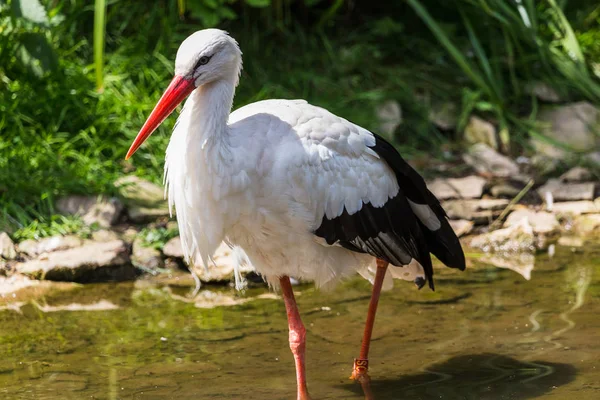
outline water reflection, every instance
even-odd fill
[[[295,391],[294,367],[287,343],[287,325],[283,303],[265,288],[254,288],[241,293],[227,287],[214,288],[190,297],[191,287],[176,280],[94,285],[32,285],[14,297],[0,299],[0,398],[13,399],[209,399],[213,398],[254,400],[291,399]],[[592,251],[584,255],[559,250],[551,260],[548,256],[537,257],[530,281],[510,270],[497,268],[473,259],[464,274],[447,268],[436,270],[437,292],[415,290],[412,285],[397,283],[394,289],[382,294],[371,350],[371,373],[376,399],[521,399],[534,398],[590,400],[600,398],[599,343],[600,283],[597,272],[600,255]],[[315,399],[362,400],[361,387],[346,381],[360,342],[370,290],[368,282],[359,279],[347,281],[333,292],[318,291],[309,285],[296,287],[299,305],[308,330],[307,365],[310,389]]]
[[[507,356],[496,354],[474,354],[457,356],[428,368],[428,372],[373,381],[372,388],[377,400],[403,399],[436,400],[441,399],[490,400],[506,399],[515,400],[536,398],[574,380],[577,370],[573,365],[562,363],[553,363],[545,361],[521,361]],[[343,385],[350,391],[360,395],[360,388],[355,384]]]

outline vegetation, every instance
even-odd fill
[[[160,179],[164,152],[175,118],[169,118],[132,162],[123,161],[126,150],[172,75],[173,61],[179,43],[194,30],[214,26],[228,30],[238,39],[244,53],[244,73],[236,96],[235,107],[266,98],[305,98],[370,129],[377,130],[375,108],[385,100],[394,99],[402,105],[403,119],[394,140],[408,156],[454,145],[470,114],[480,113],[498,124],[505,152],[526,149],[526,137],[538,134],[535,123],[538,101],[526,89],[531,82],[546,82],[567,99],[600,102],[600,6],[594,0],[455,0],[443,2],[432,0],[409,0],[390,2],[327,0],[162,0],[151,3],[140,0],[82,1],[0,0],[0,230],[52,225],[53,205],[58,196],[73,193],[113,193],[113,181],[127,170],[154,182]],[[449,101],[458,105],[458,126],[451,132],[440,131],[429,120],[430,111]]]

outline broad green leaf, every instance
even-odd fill
[[[37,77],[42,77],[45,73],[54,69],[57,65],[56,56],[53,49],[48,43],[44,35],[40,33],[25,33],[20,36],[20,45],[18,52],[18,56],[21,62]]]
[[[37,0],[12,0],[12,12],[15,17],[19,18],[23,18],[38,24],[47,25],[48,23],[48,16],[45,9],[41,3]]]

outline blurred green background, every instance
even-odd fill
[[[165,150],[175,118],[169,118],[132,162],[124,162],[125,152],[173,74],[173,60],[180,42],[194,31],[215,26],[229,31],[239,42],[244,54],[244,70],[235,100],[235,107],[266,98],[305,98],[373,131],[378,129],[376,110],[384,101],[396,100],[402,108],[402,122],[391,139],[409,159],[423,154],[438,157],[461,148],[460,133],[474,112],[497,125],[503,152],[514,155],[530,153],[528,138],[541,135],[536,122],[538,99],[527,89],[531,83],[546,83],[567,101],[584,100],[600,104],[600,5],[597,0],[407,0],[385,1],[359,0],[120,0],[104,1],[58,0],[0,0],[0,230],[16,231],[36,225],[36,229],[64,226],[69,220],[54,216],[53,204],[58,196],[77,193],[112,194],[114,179],[128,172],[160,182]],[[449,107],[453,115],[451,129],[441,129],[431,122],[432,112]]]

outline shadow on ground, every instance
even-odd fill
[[[571,364],[552,363],[541,361],[522,361],[501,355],[486,353],[484,354],[458,356],[428,367],[421,373],[399,377],[395,379],[377,380],[372,381],[372,390],[377,400],[431,400],[435,399],[454,400],[522,400],[535,398],[572,381],[578,371]],[[348,390],[358,394],[362,393],[359,385],[350,383],[343,386]]]

